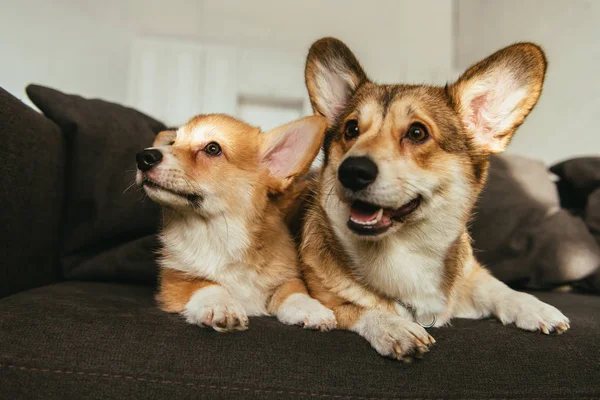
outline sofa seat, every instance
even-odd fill
[[[186,324],[179,316],[164,313],[155,308],[152,287],[121,284],[70,281],[30,290],[0,300],[0,393],[19,393],[22,399],[107,398],[228,398],[419,399],[480,399],[591,398],[600,397],[600,297],[561,293],[537,293],[540,298],[560,308],[572,321],[572,329],[560,336],[522,332],[513,326],[504,327],[495,320],[454,320],[453,326],[431,330],[438,343],[424,359],[408,364],[382,358],[359,335],[340,331],[321,333],[283,325],[272,318],[251,318],[249,330],[241,333],[223,334]]]

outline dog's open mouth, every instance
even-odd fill
[[[395,220],[401,222],[418,208],[421,202],[421,196],[419,196],[397,209],[386,209],[379,206],[359,201],[352,202],[348,224],[349,229],[358,235],[373,236],[381,234],[387,231]]]
[[[193,203],[198,201],[200,198],[200,196],[196,194],[182,192],[170,189],[163,186],[145,177],[142,182],[142,186],[150,188],[156,190],[161,190],[177,196],[182,197]]]

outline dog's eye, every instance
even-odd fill
[[[413,123],[409,128],[406,135],[410,140],[416,143],[421,143],[425,141],[429,136],[429,135],[425,126],[419,123]]]
[[[204,150],[207,155],[214,156],[219,156],[222,152],[222,150],[219,144],[215,142],[210,142],[204,149]]]
[[[344,135],[345,139],[349,141],[355,138],[359,135],[359,131],[358,122],[357,120],[350,120],[348,121],[347,121],[345,126]]]

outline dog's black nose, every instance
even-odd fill
[[[163,157],[161,152],[156,149],[148,149],[141,151],[136,154],[136,159],[138,168],[142,171],[146,171],[150,169],[161,161]]]
[[[378,174],[378,167],[369,157],[349,157],[341,164],[338,170],[338,178],[344,187],[354,191],[358,191],[365,188],[375,181]]]

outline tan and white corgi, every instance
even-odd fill
[[[274,315],[285,324],[300,324],[307,328],[326,330],[336,327],[334,313],[308,295],[301,277],[295,244],[286,226],[281,208],[290,202],[285,193],[296,177],[304,174],[319,151],[326,125],[322,117],[307,117],[264,133],[256,128],[227,115],[198,115],[176,131],[166,131],[158,134],[153,147],[137,153],[137,182],[151,199],[162,205],[165,213],[164,224],[160,237],[163,245],[160,256],[161,273],[157,300],[162,310],[182,314],[189,323],[210,327],[222,332],[248,329],[248,316]]]
[[[312,192],[303,226],[301,256],[310,294],[334,311],[339,328],[353,331],[366,338],[381,355],[409,361],[412,356],[421,356],[435,341],[423,327],[446,325],[452,318],[482,318],[493,315],[505,324],[513,323],[524,330],[561,333],[569,328],[569,321],[560,311],[528,294],[516,292],[496,279],[475,260],[467,227],[472,208],[486,178],[489,154],[503,151],[517,128],[535,105],[541,93],[546,67],[545,55],[538,45],[527,43],[515,44],[497,52],[467,70],[455,83],[440,87],[420,85],[379,85],[370,81],[352,52],[340,40],[325,38],[314,43],[308,54],[305,79],[314,112],[327,118],[328,128],[324,142],[324,165]]]

